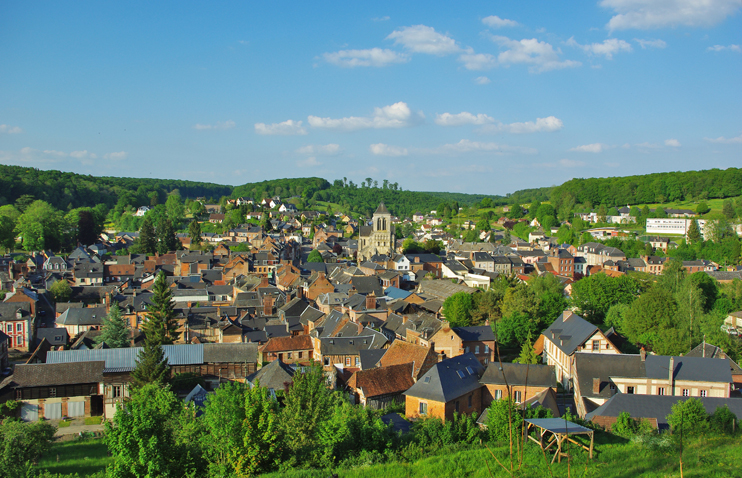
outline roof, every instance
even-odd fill
[[[361,350],[359,353],[361,362],[361,369],[365,370],[376,367],[383,356],[384,356],[388,349],[369,349],[365,350]]]
[[[553,342],[565,355],[570,355],[574,352],[587,340],[596,332],[599,331],[598,327],[590,323],[579,316],[569,311],[565,311],[541,334]]]
[[[451,329],[464,341],[495,341],[496,338],[492,329],[490,326],[483,326],[455,327]]]
[[[404,364],[375,368],[367,370],[362,370],[355,372],[348,382],[349,387],[362,390],[366,398],[375,397],[383,395],[398,394],[404,392],[414,385],[415,381],[412,375],[413,369],[413,363]]]
[[[306,335],[299,335],[297,336],[273,337],[262,347],[261,352],[264,353],[274,353],[298,350],[313,350],[313,344],[310,336]]]
[[[437,363],[416,382],[404,395],[442,402],[448,402],[480,387],[479,378],[485,369],[473,354],[469,353],[459,356],[450,358]]]
[[[526,419],[525,421],[538,427],[543,428],[553,433],[585,434],[589,433],[593,433],[593,430],[574,423],[561,418],[546,418],[542,419]]]
[[[375,216],[377,214],[390,214],[390,213],[382,201],[375,212],[374,211]]]
[[[683,356],[686,357],[700,357],[724,359],[729,361],[731,370],[733,374],[742,374],[742,370],[737,363],[727,356],[721,348],[707,343],[703,342]]]
[[[641,361],[641,356],[634,354],[610,354],[588,353],[574,353],[574,371],[582,397],[609,399],[613,393],[610,389],[610,377],[637,378],[646,377],[645,362]],[[593,381],[596,377],[600,379],[599,393],[595,394],[593,390]],[[667,378],[667,370],[662,378]]]
[[[89,361],[91,362],[80,363],[34,364],[16,365],[13,377],[15,382],[21,387],[35,387],[69,385],[101,382],[103,379],[103,373],[105,365],[105,361]]]
[[[257,383],[262,387],[275,390],[283,390],[287,384],[292,383],[295,370],[280,360],[275,360],[264,366],[261,369],[247,377],[247,380],[254,385]]]
[[[258,359],[258,345],[254,343],[218,343],[213,344],[203,344],[203,359],[204,363],[257,363]]]
[[[664,395],[650,395],[628,394],[619,393],[615,395],[598,408],[586,415],[586,420],[592,420],[596,417],[604,416],[611,417],[616,417],[624,411],[629,413],[634,418],[651,418],[656,419],[659,429],[665,429],[669,427],[666,417],[672,412],[672,406],[678,402],[687,400],[691,397]],[[693,397],[702,403],[707,413],[712,414],[716,409],[725,405],[737,416],[742,416],[742,398]]]
[[[431,348],[426,347],[414,344],[401,340],[394,340],[379,362],[381,366],[388,366],[406,363],[414,363],[415,367],[413,374],[417,377],[424,363],[426,358],[431,351]]]
[[[62,313],[56,320],[56,324],[67,325],[101,325],[104,319],[107,315],[106,307],[87,307],[83,308],[69,308]]]
[[[320,351],[322,355],[359,355],[360,350],[369,349],[378,349],[383,347],[386,342],[385,336],[379,334],[366,335],[351,337],[329,337],[320,339]]]
[[[96,349],[65,350],[61,351],[48,351],[47,356],[47,364],[54,363],[75,363],[97,361],[104,361],[106,370],[112,368],[133,370],[136,366],[138,355],[143,349],[139,347],[132,347],[128,348]],[[203,364],[204,344],[180,344],[178,345],[162,345],[164,355],[170,365],[188,365]]]
[[[27,320],[30,315],[30,304],[27,302],[0,302],[0,321],[10,321],[19,320],[16,316],[16,312],[20,309],[22,312],[22,320]]]
[[[712,358],[694,357],[676,357],[652,355],[646,355],[646,375],[648,379],[668,379],[671,358],[673,360],[674,366],[674,379],[678,381],[696,381],[726,383],[732,383],[731,369],[728,362]]]
[[[441,299],[445,299],[458,292],[462,292],[473,293],[477,291],[477,289],[462,285],[452,283],[450,279],[444,280],[424,280],[420,281],[419,290],[422,293],[431,295]]]
[[[498,362],[490,362],[480,379],[480,383],[489,384],[526,385],[536,387],[556,387],[555,367],[547,365],[534,365],[515,363],[502,363],[502,368]]]

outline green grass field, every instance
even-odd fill
[[[52,474],[71,475],[77,474],[81,477],[104,471],[106,466],[113,461],[108,455],[107,448],[102,439],[90,439],[82,441],[75,440],[55,443],[49,452],[43,456],[39,463],[39,468],[47,471]]]

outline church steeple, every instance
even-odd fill
[[[373,215],[382,214],[390,215],[390,213],[387,209],[382,201]]]

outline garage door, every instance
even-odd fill
[[[68,417],[79,417],[84,416],[85,412],[85,401],[77,401],[75,402],[68,402]]]
[[[44,417],[47,419],[61,419],[61,412],[62,406],[61,402],[59,403],[49,403],[45,405],[44,410]]]
[[[21,416],[22,420],[27,421],[38,421],[38,405],[32,404],[23,404],[21,410]]]

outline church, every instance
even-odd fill
[[[374,213],[371,226],[361,226],[360,231],[358,249],[358,263],[366,261],[376,254],[384,254],[393,257],[395,240],[394,227],[391,223],[391,214],[382,202]]]

